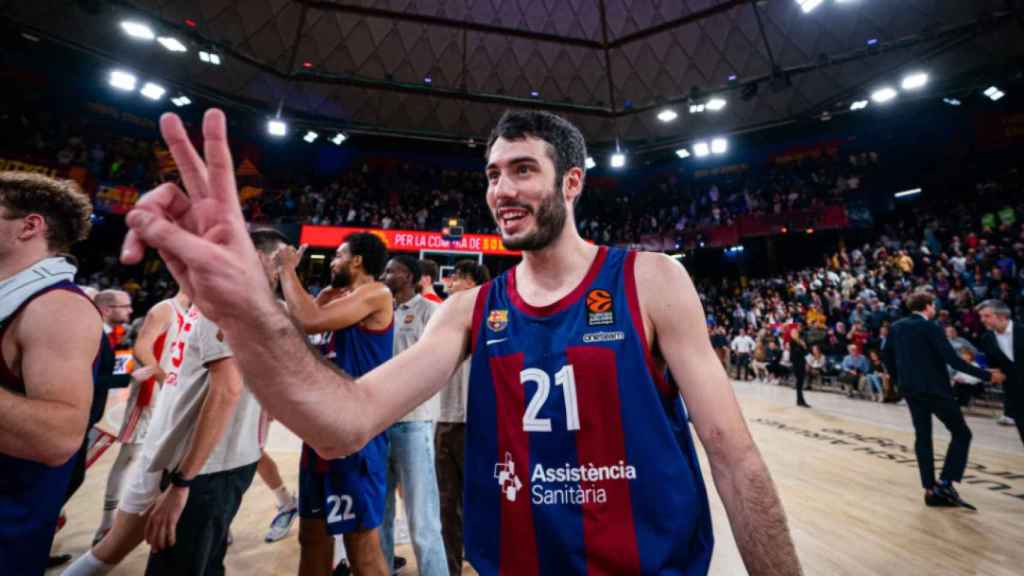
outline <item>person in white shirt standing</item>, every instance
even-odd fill
[[[434,432],[433,425],[438,413],[438,399],[435,395],[385,430],[389,440],[387,501],[380,539],[387,566],[392,566],[394,561],[395,492],[400,482],[419,572],[425,576],[446,575],[448,571],[441,530],[439,497],[434,464]],[[439,305],[426,299],[415,291],[422,274],[418,260],[408,256],[399,255],[392,258],[385,267],[384,282],[394,295],[395,305],[394,356],[398,355],[419,340],[427,324]]]
[[[743,381],[748,374],[752,379],[753,375],[750,367],[751,355],[756,345],[755,341],[748,335],[745,329],[741,329],[738,335],[732,340],[731,347],[734,354],[736,370],[736,378]]]
[[[467,359],[462,364],[448,385],[440,394],[440,412],[435,430],[435,464],[442,511],[441,521],[449,572],[453,575],[462,575],[463,555],[463,488],[464,478],[466,411],[471,360]],[[487,266],[468,260],[457,262],[452,278],[450,293],[455,293],[468,290],[487,283],[491,278]]]
[[[1024,368],[1021,364],[1024,353],[1024,326],[1015,325],[1011,318],[1011,309],[1001,300],[985,300],[975,308],[982,322],[989,331],[982,337],[981,345],[991,367],[998,368],[1007,376],[1003,383],[1004,397],[1004,416],[1000,419],[1008,424],[1015,424],[1024,443]]]
[[[222,574],[229,527],[254,476],[261,451],[259,441],[260,405],[250,391],[243,385],[238,365],[219,327],[201,315],[189,335],[186,354],[177,381],[162,391],[161,403],[170,407],[168,423],[154,443],[146,445],[150,472],[163,472],[162,492],[151,509],[145,533],[152,550],[147,567],[147,575],[195,574]],[[251,236],[269,285],[275,287],[279,278],[273,256],[286,243],[276,231],[253,231]]]

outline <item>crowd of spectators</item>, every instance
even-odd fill
[[[953,347],[970,362],[985,363],[974,346],[984,329],[974,307],[985,299],[1003,300],[1019,319],[1024,311],[1024,197],[1020,175],[1014,172],[1002,178],[980,181],[965,198],[931,205],[930,209],[909,213],[885,227],[875,241],[849,248],[843,246],[819,267],[762,278],[738,281],[726,278],[698,282],[714,344],[738,377],[778,378],[791,363],[788,352],[794,327],[810,351],[809,374],[833,373],[853,393],[859,391],[877,398],[893,398],[893,386],[877,354],[887,339],[889,326],[907,313],[903,298],[915,288],[929,287],[935,295],[938,311],[937,321],[942,324]],[[976,382],[958,375],[953,380],[973,387]]]

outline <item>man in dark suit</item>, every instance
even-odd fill
[[[1001,300],[985,300],[975,308],[982,322],[989,331],[982,336],[981,345],[990,366],[998,369],[1006,374],[1006,379],[1003,385],[1005,415],[1014,420],[1022,440],[1024,443],[1024,325],[1015,325],[1011,318],[1011,309]]]
[[[935,315],[934,294],[920,289],[909,296],[906,303],[912,314],[894,324],[883,352],[883,360],[908,403],[915,432],[915,449],[922,485],[925,490],[925,503],[929,506],[950,506],[965,505],[951,484],[961,481],[966,466],[969,447],[972,436],[953,394],[947,365],[987,382],[1001,383],[1005,377],[1001,372],[984,370],[966,362],[956,354],[940,327],[931,320]],[[939,482],[935,482],[932,437],[932,417],[933,413],[949,430],[952,437],[945,459]]]

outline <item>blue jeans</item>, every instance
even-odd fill
[[[394,551],[395,488],[401,482],[403,499],[419,573],[424,576],[448,576],[448,569],[441,527],[439,497],[435,471],[433,423],[429,421],[398,422],[386,430],[390,443],[388,463],[388,488],[384,521],[379,534],[387,566],[392,567]]]

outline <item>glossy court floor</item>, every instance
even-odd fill
[[[827,393],[809,392],[810,410],[794,407],[792,389],[752,383],[735,383],[735,389],[754,436],[779,489],[801,561],[807,575],[1024,575],[1024,449],[1014,428],[997,426],[992,418],[967,417],[974,436],[967,475],[959,490],[964,499],[980,508],[977,513],[961,509],[932,509],[924,506],[913,455],[913,437],[908,410],[904,405],[881,405]],[[296,526],[287,540],[267,545],[262,539],[274,509],[273,497],[257,477],[233,525],[234,543],[227,554],[227,573],[250,575],[295,575],[299,553]],[[85,484],[67,507],[68,525],[56,538],[55,550],[80,555],[89,543],[99,518],[106,474],[116,455],[112,448],[89,471]],[[701,454],[713,512],[716,545],[710,574],[725,576],[745,574],[722,504],[711,484],[705,457]],[[296,487],[300,442],[279,424],[273,426],[268,447],[290,488]],[[143,544],[113,573],[123,575],[143,574],[147,551]],[[948,435],[937,421],[935,440],[937,458],[944,454]],[[399,546],[399,553],[413,561],[410,545]],[[414,561],[402,573],[415,574]],[[116,405],[110,412],[115,420],[119,414]],[[468,566],[463,574],[475,573]]]

